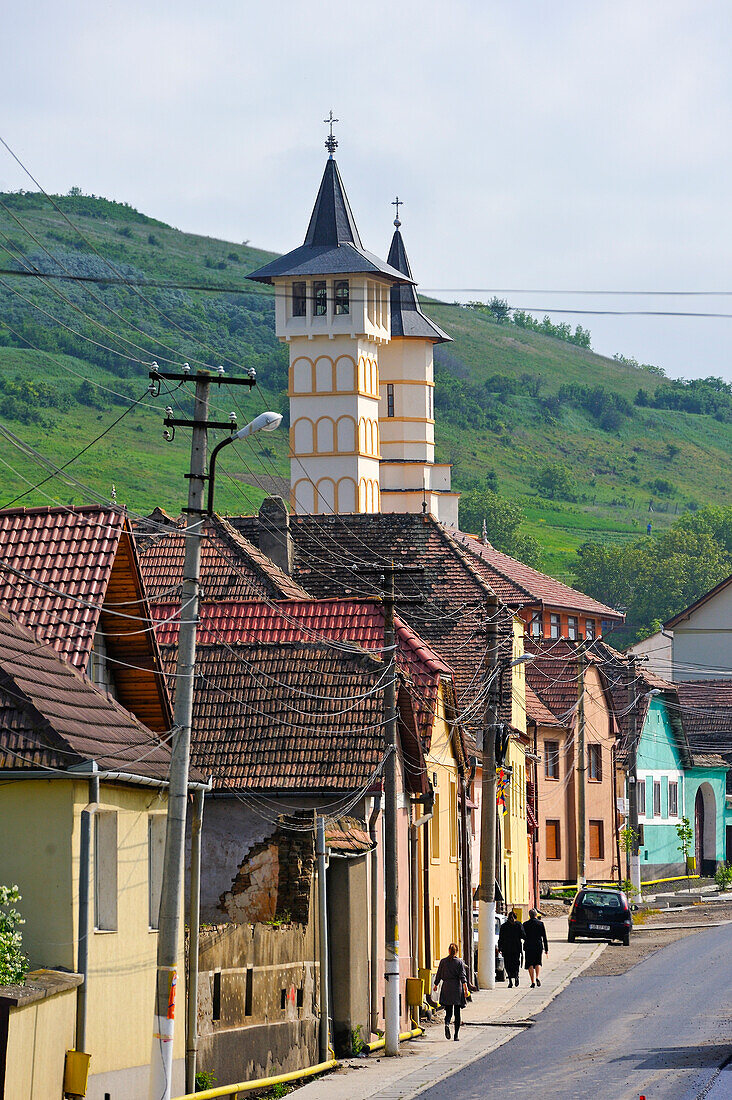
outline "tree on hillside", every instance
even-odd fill
[[[655,619],[662,622],[693,602],[732,572],[732,508],[712,507],[684,516],[658,538],[643,537],[621,546],[606,546],[596,542],[587,542],[578,549],[574,571],[580,588],[606,604],[627,610],[627,623],[621,637],[629,641],[649,631]]]
[[[519,528],[524,518],[524,513],[519,505],[486,488],[473,488],[462,494],[460,502],[460,520],[462,529],[479,534],[485,521],[488,539],[495,548],[530,565],[539,566],[541,556],[539,543],[531,536],[520,533]]]
[[[545,465],[534,478],[533,485],[541,495],[553,499],[559,499],[567,501],[577,501],[577,486],[568,467],[562,464],[556,463]]]

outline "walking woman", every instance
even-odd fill
[[[464,962],[457,956],[458,946],[452,942],[449,946],[449,954],[440,961],[434,980],[434,990],[442,982],[439,1000],[440,1005],[445,1008],[445,1037],[450,1040],[450,1030],[449,1025],[454,1014],[454,1040],[458,1041],[461,1018],[461,1009],[466,1006],[468,993],[466,968]]]
[[[513,982],[518,988],[519,984],[519,974],[525,937],[524,927],[516,918],[516,913],[512,910],[508,915],[507,919],[501,926],[498,939],[498,948],[503,957],[508,981],[508,988],[512,988]]]
[[[536,909],[531,908],[529,912],[529,920],[523,926],[525,937],[525,967],[528,971],[531,982],[531,988],[541,986],[540,975],[542,960],[542,950],[548,954],[548,945],[545,927],[543,923],[539,918]]]

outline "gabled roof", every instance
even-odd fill
[[[463,532],[458,532],[454,535],[479,562],[478,567],[495,590],[512,608],[534,603],[569,611],[596,616],[604,620],[624,622],[624,615],[587,595],[497,550],[491,545]]]
[[[410,283],[394,286],[390,289],[391,329],[391,336],[427,339],[435,343],[451,341],[450,337],[422,313],[412,279],[412,274],[401,233],[397,226],[393,237],[387,261],[390,266],[408,277]]]
[[[375,274],[396,283],[406,281],[403,274],[363,248],[335,159],[331,157],[327,162],[303,245],[248,274],[247,278],[269,284],[274,278],[337,274]]]
[[[345,649],[352,642],[352,652],[374,651],[380,656],[384,641],[384,619],[382,606],[372,601],[345,599],[282,601],[275,603],[227,601],[201,606],[197,643],[202,645],[318,643],[326,639],[336,641]],[[453,673],[449,666],[407,626],[396,617],[395,624],[399,649],[398,655],[400,668],[407,674],[423,740],[428,750],[441,678],[448,689],[448,704],[451,700]],[[156,633],[161,646],[177,643],[179,623],[174,616],[179,605],[161,603],[154,608],[154,614],[161,620]]]
[[[687,619],[697,610],[727,588],[732,584],[732,575],[730,575],[700,597],[687,607],[673,616],[664,623],[664,629],[672,629]]]
[[[566,725],[559,721],[544,703],[539,699],[539,697],[528,683],[525,684],[526,706],[527,717],[531,722],[541,726],[563,727]]]
[[[222,600],[247,600],[261,598],[309,598],[309,594],[295,581],[274,564],[271,559],[245,538],[224,519],[216,515],[205,519],[201,549],[201,572],[202,602],[214,602]],[[153,602],[171,602],[173,594],[182,582],[185,547],[185,527],[178,521],[174,521],[169,532],[159,531],[139,540],[140,565],[149,599]]]
[[[294,545],[293,576],[318,598],[380,597],[379,580],[371,574],[358,573],[358,565],[391,562],[424,568],[422,577],[396,575],[396,608],[400,621],[410,627],[454,672],[458,705],[461,711],[480,694],[486,655],[486,598],[494,593],[472,557],[433,517],[414,514],[377,513],[290,517],[290,530]],[[258,540],[258,517],[229,517],[230,524],[254,541]],[[502,642],[510,651],[513,622],[511,613],[505,609],[498,626]],[[479,706],[470,711],[467,721],[479,724],[481,715]],[[401,601],[401,597],[422,596],[422,603]]]
[[[380,765],[384,751],[383,696],[383,665],[364,652],[347,654],[321,642],[233,643],[198,644],[191,761],[212,776],[215,791],[257,791],[272,795],[280,791],[309,793],[377,788],[381,781]],[[412,789],[423,790],[424,762],[410,702],[400,693],[400,740],[410,763],[405,773]],[[175,658],[175,646],[163,646],[163,653],[171,665]]]
[[[94,760],[102,770],[120,771],[152,778],[167,779],[170,756],[168,747],[113,699],[92,685],[86,677],[10,616],[5,609],[0,608],[0,768],[11,770],[50,768],[66,771]]]
[[[11,509],[0,512],[0,603],[79,669],[86,670],[98,631],[103,634],[119,700],[150,728],[159,730],[171,727],[171,713],[154,636],[149,628],[149,610],[143,588],[133,534],[123,508],[88,506],[75,508],[49,507]]]
[[[675,684],[683,725],[696,762],[698,757],[711,754],[726,754],[732,759],[732,679],[684,681]]]
[[[525,664],[527,689],[532,691],[563,727],[569,729],[575,727],[579,697],[579,671],[578,644],[570,641],[526,638],[526,651],[536,656]],[[618,730],[612,696],[600,663],[591,652],[585,652],[586,668],[595,667],[599,676],[603,696],[609,715],[609,732],[612,737]]]

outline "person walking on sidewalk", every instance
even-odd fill
[[[512,983],[519,987],[519,974],[525,937],[524,927],[516,918],[516,913],[512,910],[508,915],[507,919],[501,926],[498,939],[498,948],[503,956],[508,982],[508,988],[512,988]]]
[[[466,1006],[468,993],[466,968],[464,963],[458,956],[458,946],[453,942],[449,946],[449,954],[440,961],[434,980],[434,990],[442,982],[439,1000],[440,1005],[445,1008],[445,1037],[450,1040],[450,1030],[449,1025],[454,1014],[454,1040],[458,1041],[461,1018],[461,1009]]]
[[[531,982],[531,988],[541,986],[540,975],[543,951],[548,954],[548,945],[545,927],[538,915],[537,910],[532,908],[529,912],[529,920],[523,923],[523,927],[525,935],[525,967],[528,971]]]

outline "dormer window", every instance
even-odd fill
[[[325,281],[315,281],[313,285],[314,305],[314,316],[319,317],[327,316],[327,285]]]
[[[306,317],[306,282],[294,282],[292,286],[292,317]]]
[[[348,280],[337,280],[334,285],[335,307],[335,315],[340,316],[349,314],[349,284]]]

